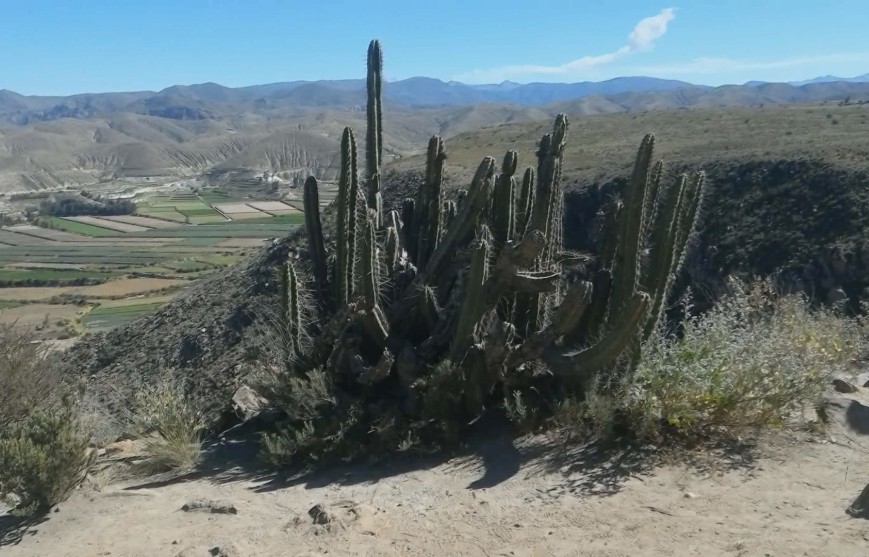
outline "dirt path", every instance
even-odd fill
[[[811,443],[800,433],[765,443],[759,460],[730,460],[712,469],[682,464],[647,468],[638,454],[610,455],[603,461],[583,446],[568,453],[547,447],[541,439],[527,440],[517,448],[502,438],[481,444],[477,456],[391,467],[336,469],[327,474],[292,479],[231,470],[164,485],[112,485],[101,490],[83,488],[40,524],[7,538],[0,550],[3,556],[208,556],[211,548],[221,547],[226,556],[468,555],[473,556],[626,556],[649,555],[688,556],[861,556],[869,552],[869,521],[849,518],[844,510],[869,480],[869,434],[868,405],[839,397],[833,412],[837,422],[826,436]],[[184,504],[198,498],[229,502],[238,514],[215,514],[180,511]],[[330,525],[316,525],[307,511],[319,503],[333,517]]]

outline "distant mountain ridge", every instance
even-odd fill
[[[354,109],[364,105],[365,83],[362,79],[295,81],[231,88],[212,82],[190,85],[174,85],[157,92],[147,91],[78,94],[69,96],[26,96],[7,90],[0,90],[0,121],[20,125],[66,118],[83,119],[105,117],[118,113],[131,113],[180,120],[203,120],[250,114],[285,117],[299,111],[321,108]],[[621,77],[599,82],[521,84],[507,81],[497,84],[474,85],[425,77],[416,77],[387,83],[384,88],[385,100],[396,107],[423,108],[496,104],[540,106],[595,97],[647,94],[657,98],[670,96],[667,105],[679,104],[679,99],[703,96],[745,97],[745,102],[791,102],[796,98],[809,101],[826,100],[824,90],[797,91],[806,86],[828,85],[833,90],[842,89],[836,85],[869,83],[869,74],[850,78],[823,76],[802,82],[780,83],[753,81],[743,85],[703,86],[682,81],[640,76]],[[771,98],[761,99],[755,94],[759,88],[774,89],[783,95],[781,99]],[[735,96],[734,89],[747,89]]]

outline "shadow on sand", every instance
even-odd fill
[[[35,518],[21,518],[5,514],[0,516],[0,548],[7,546],[17,545],[20,542],[27,536],[35,536],[38,532],[38,526],[48,520],[48,516],[43,516]]]
[[[650,474],[658,466],[673,459],[666,453],[656,449],[622,445],[610,447],[568,436],[547,435],[517,438],[512,427],[502,418],[492,416],[482,419],[474,425],[467,444],[459,450],[427,455],[399,455],[374,464],[354,464],[338,465],[316,470],[301,468],[277,471],[263,467],[258,460],[259,442],[255,432],[240,430],[208,446],[203,463],[198,470],[182,476],[153,478],[147,482],[126,488],[132,490],[160,487],[181,482],[203,479],[217,483],[252,482],[254,492],[269,492],[299,485],[311,489],[334,485],[346,486],[377,482],[387,478],[444,465],[447,471],[476,472],[480,475],[465,487],[472,490],[492,488],[517,476],[521,471],[524,477],[546,474],[561,476],[552,489],[558,494],[589,495],[605,495],[617,493],[629,479]],[[719,445],[687,454],[682,450],[677,461],[703,473],[713,468],[717,471],[752,468],[756,457],[753,445]]]

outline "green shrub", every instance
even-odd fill
[[[610,394],[592,393],[583,404],[583,419],[601,437],[626,434],[645,440],[659,441],[666,437],[697,439],[725,436],[734,437],[752,430],[785,425],[820,403],[833,375],[851,372],[860,349],[862,332],[857,321],[838,315],[830,309],[813,309],[799,296],[776,296],[768,284],[758,284],[746,289],[736,285],[730,294],[705,315],[688,319],[680,337],[658,338],[645,347],[642,358],[631,381]]]
[[[5,325],[0,325],[0,432],[6,431],[10,427],[27,419],[33,409],[41,409],[57,401],[60,379],[46,351],[35,339],[31,333]]]
[[[163,377],[156,385],[150,386],[139,392],[135,400],[132,418],[132,424],[137,433],[143,435],[142,453],[144,457],[134,468],[133,472],[143,475],[149,475],[171,471],[183,473],[194,469],[201,461],[202,449],[206,424],[195,400],[189,398],[182,385],[165,373]]]
[[[94,453],[89,448],[89,436],[72,396],[67,394],[56,408],[37,409],[21,421],[17,422],[0,434],[0,493],[14,508],[14,514],[29,515],[44,510],[66,499],[72,490],[81,483],[93,461]]]

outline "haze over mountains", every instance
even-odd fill
[[[51,96],[26,96],[0,89],[0,192],[84,185],[125,177],[188,176],[208,173],[211,177],[279,171],[288,178],[302,178],[309,173],[328,180],[334,175],[338,140],[345,124],[359,128],[364,117],[365,81],[360,80],[300,81],[231,88],[212,83],[173,86],[158,92],[149,91]],[[622,77],[602,82],[471,85],[421,77],[387,83],[384,87],[387,121],[385,147],[388,156],[399,157],[420,149],[434,132],[446,137],[499,124],[543,120],[563,111],[573,116],[662,109],[727,107],[869,100],[869,74],[854,78],[819,77],[799,84],[757,83],[711,87],[649,77]]]

